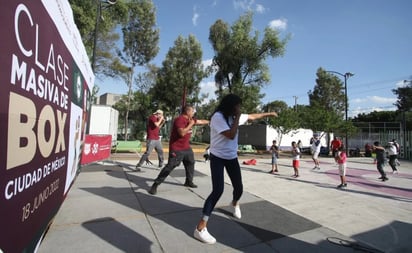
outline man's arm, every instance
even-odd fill
[[[162,128],[161,127],[165,122],[165,120],[163,116],[159,117],[161,118],[157,118],[159,119],[153,123],[157,126],[156,127]]]

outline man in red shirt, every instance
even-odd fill
[[[192,127],[195,125],[204,125],[210,122],[207,120],[197,120],[193,117],[195,112],[193,106],[186,105],[183,110],[182,114],[180,115],[174,120],[169,143],[169,156],[167,165],[161,170],[158,176],[154,181],[149,193],[155,195],[157,192],[157,187],[162,183],[175,167],[177,167],[182,161],[185,168],[186,176],[186,180],[183,186],[194,188],[198,187],[193,182],[195,160],[193,151],[190,145],[190,140],[192,132]]]
[[[164,157],[163,153],[163,149],[160,138],[159,134],[160,128],[164,125],[165,121],[162,110],[158,110],[152,114],[148,119],[147,124],[147,132],[146,149],[145,153],[144,153],[136,166],[136,171],[141,171],[141,166],[143,162],[148,161],[148,158],[153,150],[154,148],[158,155],[159,164],[159,168],[163,166]]]

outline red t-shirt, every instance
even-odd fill
[[[340,148],[342,144],[340,140],[332,140],[331,145],[332,149],[335,150],[339,148],[339,146]]]
[[[159,132],[160,128],[155,125],[155,122],[158,122],[159,120],[156,115],[151,115],[148,120],[147,123],[147,139],[152,140],[159,140]]]
[[[179,115],[174,121],[171,133],[170,141],[169,145],[169,149],[175,151],[186,150],[190,148],[190,143],[189,143],[191,136],[192,130],[188,131],[188,133],[182,137],[178,134],[178,129],[181,128],[185,128],[189,125],[189,120],[185,117],[183,115]]]

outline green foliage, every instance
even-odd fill
[[[308,92],[310,106],[298,109],[301,116],[303,128],[311,129],[315,132],[322,131],[336,134],[340,134],[352,131],[353,127],[350,121],[346,122],[343,117],[345,110],[346,99],[344,91],[344,85],[340,78],[333,74],[328,72],[321,68],[318,68],[316,75],[317,75],[316,84],[313,90]]]
[[[124,45],[123,50],[124,55],[121,55],[124,61],[133,68],[136,66],[142,66],[152,60],[157,54],[159,50],[158,44],[159,42],[159,29],[155,27],[156,23],[156,11],[152,1],[144,0],[133,0],[128,2],[127,20],[122,28]]]
[[[345,111],[345,101],[344,85],[340,78],[333,74],[327,72],[321,68],[319,68],[316,75],[317,75],[316,84],[313,91],[308,91],[310,105],[313,106],[322,108],[326,110],[331,110],[337,114],[342,115]]]
[[[289,109],[287,103],[283,101],[276,100],[276,101],[271,102],[263,106],[263,111],[268,112],[273,112],[273,111],[278,113],[278,114],[284,111]]]
[[[116,59],[116,43],[119,39],[119,35],[116,33],[115,28],[118,24],[122,22],[127,9],[125,1],[118,0],[116,4],[112,5],[96,0],[89,1],[79,0],[69,0],[73,12],[74,20],[78,28],[90,60],[92,60],[93,51],[95,39],[96,37],[95,63],[95,67],[94,71],[97,76],[113,76],[113,72],[111,71],[111,65]],[[99,17],[96,16],[100,13]]]
[[[351,120],[354,122],[391,122],[400,121],[399,114],[399,112],[393,111],[374,111],[367,114],[363,113],[358,115]]]
[[[209,103],[199,105],[197,108],[196,116],[200,119],[210,119],[213,113],[216,109],[218,105],[218,100],[213,99],[208,102]]]
[[[396,96],[397,94],[397,101],[395,104],[397,107],[399,111],[411,111],[412,107],[412,81],[410,80],[403,80],[406,85],[402,87],[398,87],[397,89],[393,89],[392,91]]]
[[[199,85],[201,81],[205,76],[205,72],[203,68],[202,59],[202,52],[200,43],[197,40],[194,35],[189,35],[187,39],[180,36],[176,40],[173,47],[170,48],[162,65],[157,74],[157,79],[156,84],[151,91],[156,103],[161,103],[170,111],[174,111],[180,107],[182,103],[182,98],[185,90],[186,92],[186,102],[190,104],[196,104],[200,102],[199,97],[200,88]]]
[[[257,86],[243,86],[239,84],[235,84],[234,86],[233,84],[233,93],[237,95],[241,98],[242,98],[242,111],[244,112],[251,113],[258,112],[258,106],[260,105],[260,101],[264,96],[264,94],[260,94],[260,88]]]
[[[281,145],[283,135],[285,135],[299,128],[300,128],[300,119],[298,114],[294,109],[290,108],[284,108],[280,101],[275,101],[271,103],[271,105],[275,105],[276,104],[282,107],[278,113],[278,117],[273,118],[269,118],[269,123],[277,132],[279,137],[279,141],[278,145]]]
[[[242,16],[230,27],[227,23],[222,20],[218,20],[210,27],[209,34],[209,40],[215,52],[213,64],[216,70],[215,79],[218,88],[217,93],[218,97],[221,97],[228,93],[234,92],[243,99],[245,107],[248,108],[258,104],[263,95],[260,95],[260,88],[265,84],[269,83],[270,79],[268,68],[264,61],[269,57],[275,58],[283,55],[288,38],[280,41],[278,31],[268,28],[265,29],[263,39],[260,39],[258,31],[253,31],[252,21],[253,21],[252,13],[249,12]],[[250,94],[245,91],[252,92]],[[257,110],[254,106],[253,110]]]

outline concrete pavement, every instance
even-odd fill
[[[401,161],[398,174],[388,173],[389,181],[383,183],[377,179],[379,175],[371,158],[348,158],[348,187],[342,191],[336,188],[339,183],[338,169],[331,158],[321,158],[321,170],[312,171],[313,163],[307,155],[301,160],[300,177],[296,179],[291,177],[293,171],[290,157],[281,157],[278,175],[266,173],[270,170],[270,155],[243,155],[238,158],[240,162],[254,158],[258,161],[256,165],[241,165],[244,187],[244,194],[241,199],[242,220],[232,217],[228,204],[231,198],[230,180],[226,177],[225,191],[209,221],[208,230],[218,241],[213,245],[206,245],[193,238],[193,232],[200,217],[204,200],[211,191],[210,165],[199,157],[196,164],[195,183],[200,187],[193,189],[184,187],[185,175],[183,166],[177,167],[159,188],[156,196],[147,193],[159,171],[154,165],[145,166],[140,173],[133,170],[138,158],[114,157],[110,160],[84,166],[39,248],[39,253],[93,252],[280,252],[412,252],[412,162]],[[157,161],[153,158],[155,166]]]

